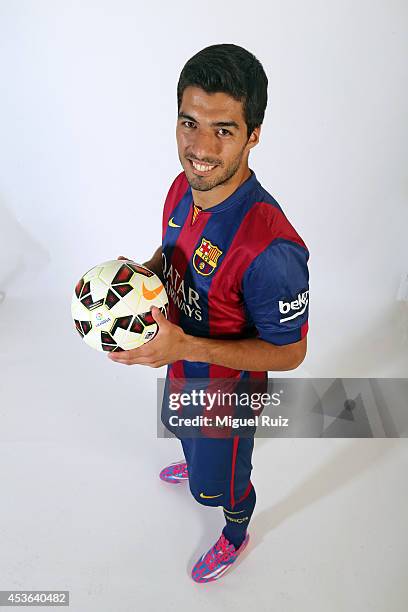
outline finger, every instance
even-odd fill
[[[112,361],[123,363],[132,363],[132,364],[148,362],[152,361],[152,356],[143,354],[136,354],[132,351],[139,349],[135,349],[131,351],[111,352],[107,353],[108,358]]]
[[[167,322],[166,318],[157,306],[152,306],[151,309],[151,313],[154,319],[159,325],[159,327]]]
[[[106,353],[110,356],[124,358],[128,358],[126,357],[133,358],[146,357],[150,350],[148,346],[149,342],[141,345],[133,349],[123,350],[117,351],[113,351]]]
[[[151,365],[151,360],[145,359],[141,360],[127,359],[111,359],[117,363],[124,365]]]

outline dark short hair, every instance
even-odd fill
[[[254,55],[245,49],[234,44],[217,44],[206,47],[189,59],[182,69],[177,86],[177,94],[178,112],[180,110],[183,93],[188,86],[198,86],[208,93],[223,92],[228,94],[235,99],[243,102],[243,112],[247,128],[247,139],[254,129],[262,124],[267,103],[267,90],[268,80],[262,65]]]

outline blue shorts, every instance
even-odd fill
[[[236,436],[228,438],[209,438],[205,437],[189,438],[180,438],[188,468],[190,491],[197,500],[206,505],[234,508],[235,504],[244,499],[249,493],[252,487],[250,476],[253,467],[251,461],[254,444],[254,437],[246,438]]]

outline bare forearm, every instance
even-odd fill
[[[151,259],[143,264],[147,268],[152,271],[163,281],[163,277],[162,256],[162,246],[159,246],[156,250]]]
[[[204,362],[223,366],[239,370],[260,371],[285,371],[297,368],[304,359],[303,342],[297,351],[297,343],[281,346],[275,345],[257,338],[231,340],[199,338],[192,336],[186,336],[185,360],[190,361]]]

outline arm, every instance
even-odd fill
[[[127,365],[140,364],[156,368],[179,360],[198,361],[215,364],[236,369],[255,371],[283,371],[297,368],[302,362],[306,353],[306,336],[300,341],[285,345],[275,345],[258,338],[238,339],[213,339],[201,338],[189,335],[180,327],[168,321],[157,307],[152,306],[152,314],[159,327],[159,331],[156,337],[142,346],[132,350],[115,353],[109,351],[108,356],[111,360]]]
[[[202,338],[187,336],[185,343],[185,354],[183,358],[189,361],[195,361],[215,364],[239,370],[262,371],[283,371],[295,369],[302,363],[306,355],[307,345],[306,335],[301,341],[286,345],[275,345],[256,338],[231,340]]]
[[[142,264],[144,266],[153,272],[159,277],[164,285],[163,271],[162,262],[162,246],[159,246],[156,250],[151,259]]]

